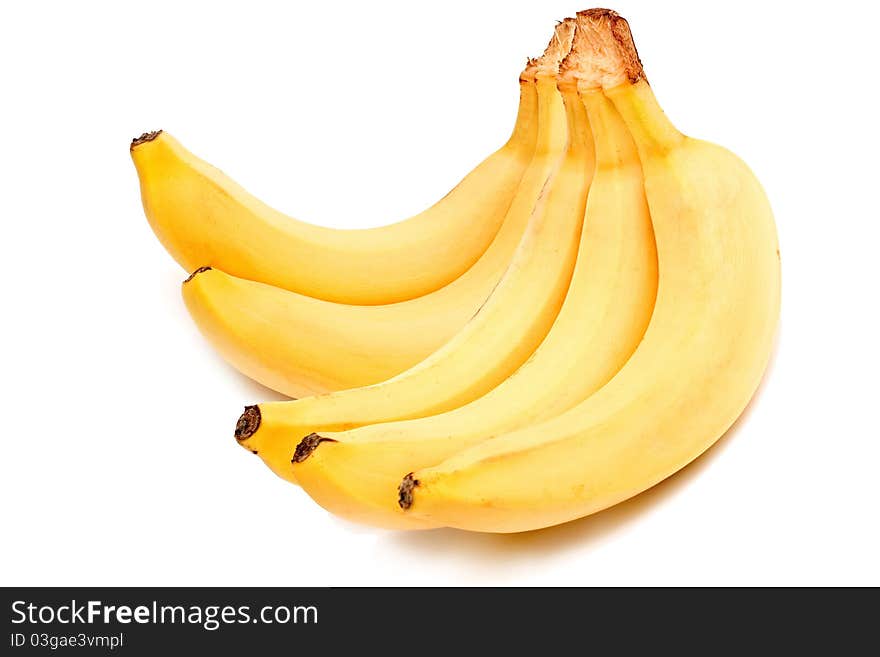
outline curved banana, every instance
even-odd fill
[[[543,59],[558,61],[567,53],[573,24],[572,19],[558,27],[541,61],[532,59],[520,78],[521,94],[516,124],[507,143],[471,171],[453,190],[421,214],[390,225],[367,229],[333,229],[299,221],[267,206],[217,169],[190,153],[166,131],[147,133],[132,141],[131,154],[139,177],[144,210],[154,232],[166,249],[188,271],[210,265],[238,277],[266,283],[316,298],[347,304],[388,304],[411,299],[438,290],[467,272],[492,244],[506,216],[536,147],[538,110],[533,78]]]
[[[290,473],[290,458],[301,439],[310,432],[346,429],[373,423],[431,415],[455,408],[485,394],[514,372],[532,354],[547,333],[562,304],[572,276],[593,165],[593,150],[582,146],[590,141],[579,136],[564,156],[569,128],[581,136],[589,130],[583,106],[579,103],[566,106],[556,88],[556,66],[552,75],[539,73],[539,84],[549,84],[555,92],[556,109],[564,120],[541,124],[547,147],[536,150],[535,167],[530,168],[512,209],[530,215],[528,227],[509,267],[497,287],[472,320],[444,346],[416,366],[387,381],[370,386],[289,402],[260,404],[260,423],[255,432],[246,429],[254,422],[245,418],[237,436],[247,448],[257,451],[267,464],[283,476]]]
[[[770,207],[760,184],[742,160],[720,147],[683,136],[669,123],[646,81],[625,20],[607,10],[592,10],[578,14],[578,35],[592,45],[593,74],[583,76],[583,86],[603,86],[633,133],[642,162],[658,252],[659,282],[655,311],[641,345],[619,373],[593,396],[556,418],[490,440],[456,454],[440,464],[407,475],[400,486],[400,501],[407,513],[428,522],[475,531],[516,532],[549,526],[594,513],[647,489],[695,459],[731,426],[755,392],[770,357],[779,312],[780,278],[777,237]]]
[[[536,142],[539,151],[529,169],[498,235],[477,263],[452,283],[427,295],[394,304],[368,306],[333,303],[229,275],[214,268],[199,268],[184,284],[182,290],[185,303],[201,332],[225,359],[245,375],[294,399],[368,385],[388,380],[420,362],[444,345],[478,312],[507,269],[523,235],[551,163],[558,159],[564,147],[566,118],[554,80],[543,73],[535,82],[540,130]],[[555,69],[571,44],[571,20],[557,27],[557,35],[564,37],[558,48],[548,48],[549,55],[534,62],[530,67],[536,72]],[[301,435],[292,437],[294,447]]]
[[[235,277],[214,268],[200,268],[183,283],[182,293],[186,306],[200,331],[222,357],[242,373],[265,386],[293,398],[298,398],[372,384],[388,379],[416,364],[437,349],[467,322],[490,292],[493,285],[491,278],[469,283],[468,275],[439,291],[416,299],[385,306],[357,306],[333,303],[294,293],[272,286]],[[501,258],[493,265],[503,271]],[[479,270],[489,269],[488,263]]]
[[[589,192],[576,266],[567,297],[547,337],[528,361],[508,379],[486,395],[458,409],[430,417],[362,427],[345,432],[321,433],[317,446],[304,459],[291,465],[296,481],[325,509],[350,520],[391,528],[430,526],[428,522],[404,513],[398,504],[397,485],[404,474],[436,464],[457,452],[497,434],[517,429],[561,414],[606,384],[621,368],[640,342],[653,311],[657,282],[656,250],[638,154],[627,128],[609,100],[599,90],[583,93],[596,150],[596,171]],[[560,85],[567,102],[579,102],[577,88],[567,83]]]

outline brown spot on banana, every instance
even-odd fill
[[[251,437],[256,432],[260,425],[261,419],[261,415],[259,407],[255,405],[247,406],[237,421],[234,434],[237,441],[241,442]]]
[[[323,437],[316,433],[311,433],[303,438],[297,446],[294,453],[291,463],[301,463],[307,459],[318,447],[323,442],[336,442],[335,440]]]
[[[408,473],[403,479],[398,489],[398,505],[404,510],[409,509],[413,503],[413,490],[420,485],[420,481],[414,478],[413,473]]]
[[[152,141],[158,137],[162,132],[162,130],[158,130],[156,131],[146,132],[137,137],[133,138],[130,145],[130,151],[134,150],[138,146],[144,143]]]
[[[209,266],[202,266],[193,271],[184,281],[184,285],[189,282],[199,274],[208,271],[213,268]]]

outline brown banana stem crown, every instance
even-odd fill
[[[576,79],[580,88],[612,88],[627,82],[633,84],[646,78],[627,20],[610,9],[591,9],[577,13],[575,34],[571,50],[560,65],[560,73],[563,79]]]

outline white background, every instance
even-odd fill
[[[372,530],[337,521],[235,444],[231,431],[243,405],[277,397],[222,363],[198,334],[179,297],[183,273],[154,238],[143,216],[127,144],[142,131],[164,128],[271,204],[301,218],[336,226],[374,226],[420,212],[508,136],[516,110],[518,74],[526,56],[540,54],[556,21],[585,5],[533,2],[341,3],[4,3],[0,15],[2,281],[3,449],[0,465],[0,582],[5,585],[778,584],[880,584],[877,480],[880,463],[878,323],[878,174],[876,8],[870,3],[791,3],[619,2],[613,7],[629,18],[651,83],[671,119],[686,132],[723,144],[745,158],[765,185],[777,216],[783,262],[783,314],[777,353],[759,395],[737,427],[694,465],[639,498],[596,516],[542,532],[513,536],[478,535],[446,530],[407,534]]]

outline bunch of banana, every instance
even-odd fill
[[[442,200],[418,216],[380,228],[361,230],[334,230],[296,221],[262,204],[218,170],[192,155],[166,132],[146,133],[132,142],[131,154],[139,176],[144,210],[156,235],[174,258],[192,274],[183,285],[184,300],[199,329],[225,359],[239,371],[266,386],[294,398],[377,383],[412,367],[443,345],[477,313],[509,265],[549,173],[566,146],[566,120],[553,75],[570,48],[575,22],[571,19],[559,24],[543,56],[529,61],[520,78],[520,104],[515,126],[508,142],[471,172]]]
[[[266,208],[163,134],[146,136],[133,146],[148,217],[165,245],[186,267],[199,266],[183,288],[187,304],[203,331],[240,370],[287,393],[325,393],[247,407],[236,425],[236,439],[282,477],[299,485],[322,506],[341,517],[382,527],[408,529],[447,527],[489,532],[517,532],[545,527],[594,513],[649,488],[699,456],[729,428],[751,399],[769,360],[779,312],[780,284],[779,254],[773,217],[759,182],[738,158],[720,147],[684,136],[666,118],[647,82],[626,21],[613,11],[593,8],[559,24],[547,52],[524,71],[519,118],[511,141],[477,168],[448,197],[418,217],[373,231],[335,232],[299,224]],[[468,236],[468,254],[419,279],[403,279],[418,266],[412,250],[439,253],[469,232],[470,221],[490,236]],[[308,272],[288,265],[309,242],[310,255],[351,254],[343,275],[333,268]],[[429,217],[449,211],[470,217],[453,228],[432,228]],[[374,285],[357,287],[371,271],[367,247],[379,261]],[[299,313],[317,312],[323,321],[364,323],[310,325]],[[311,355],[333,342],[343,345],[339,354]],[[395,239],[410,240],[396,256]]]

